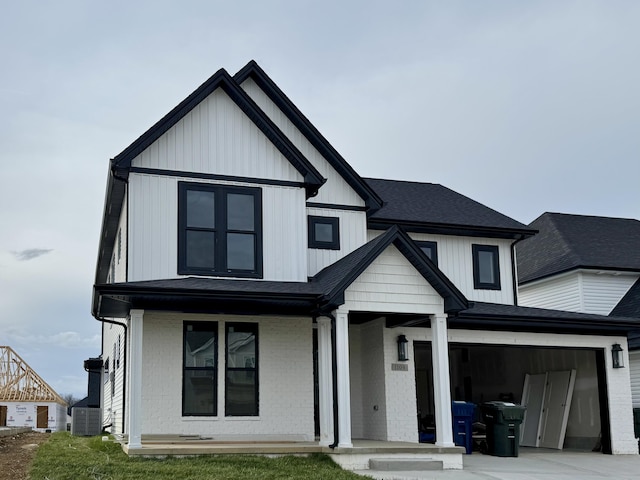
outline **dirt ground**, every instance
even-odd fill
[[[35,454],[37,447],[48,440],[50,434],[33,432],[29,432],[11,436],[0,437],[0,480],[24,480],[28,479],[27,473],[31,462]]]

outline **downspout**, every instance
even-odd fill
[[[518,306],[518,282],[517,277],[516,254],[515,247],[517,243],[521,242],[525,237],[524,235],[520,235],[520,236],[516,241],[511,244],[511,262],[512,278],[512,282],[514,301],[513,299],[514,306]]]
[[[98,316],[97,313],[92,313],[93,317],[104,325],[104,323],[109,323],[115,325],[120,326],[124,328],[124,343],[123,366],[123,380],[122,393],[123,397],[122,406],[122,429],[121,433],[124,434],[125,433],[126,409],[126,391],[127,359],[127,335],[128,327],[126,323],[119,322],[102,317]],[[113,425],[113,419],[112,422]]]

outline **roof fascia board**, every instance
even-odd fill
[[[538,230],[524,229],[514,229],[474,226],[457,225],[453,224],[431,223],[405,222],[400,220],[382,219],[368,219],[368,228],[374,230],[386,230],[392,225],[399,225],[405,232],[438,234],[462,236],[495,238],[514,239],[518,239],[535,235]]]
[[[449,317],[450,328],[489,329],[494,329],[504,331],[521,330],[539,333],[559,333],[563,332],[578,333],[590,332],[594,334],[623,334],[638,329],[640,325],[631,321],[627,322],[615,321],[591,322],[573,321],[564,319],[522,318],[505,315],[477,315],[464,313]]]
[[[112,169],[109,169],[105,197],[103,216],[96,268],[95,283],[105,283],[107,278],[109,268],[115,245],[115,241],[118,225],[127,188],[126,180],[116,176]]]
[[[364,200],[369,212],[373,213],[382,207],[383,202],[373,189],[367,185],[357,173],[291,101],[255,61],[251,60],[248,64],[235,74],[234,78],[239,85],[248,78],[252,78],[263,91],[307,139],[345,180]]]
[[[573,266],[566,269],[551,273],[535,278],[525,280],[518,283],[519,286],[533,286],[557,279],[563,278],[574,273],[583,273],[596,274],[600,271],[612,274],[619,273],[619,275],[627,275],[640,274],[639,270],[630,268],[628,269],[622,268],[604,267],[590,266]]]

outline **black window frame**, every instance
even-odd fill
[[[219,339],[218,322],[212,321],[183,321],[182,359],[182,403],[181,412],[183,417],[216,417],[218,414],[218,402],[219,398],[218,385],[218,348]],[[185,385],[187,377],[186,371],[193,371],[212,372],[213,382],[213,411],[208,413],[200,413],[186,412],[185,407]],[[185,346],[187,333],[189,326],[194,327],[199,331],[213,332],[215,337],[214,344],[214,364],[212,367],[206,366],[202,367],[186,366],[185,358],[186,358]]]
[[[225,417],[255,417],[259,416],[259,350],[259,324],[255,322],[225,322]],[[229,413],[229,399],[228,395],[229,387],[229,379],[228,372],[254,372],[255,384],[255,397],[254,399],[255,411],[251,413]],[[255,340],[255,364],[252,368],[244,367],[229,367],[229,334],[230,328],[241,328],[249,330],[253,333]]]
[[[499,247],[495,245],[490,245],[472,244],[473,268],[474,289],[491,290],[500,290],[501,288],[499,257]],[[493,254],[492,263],[494,278],[494,282],[480,282],[480,268],[479,253],[481,252],[488,252]]]
[[[319,249],[340,250],[340,240],[339,221],[339,217],[331,217],[312,215],[308,215],[308,248]],[[324,241],[320,241],[315,238],[315,226],[318,224],[331,225],[332,229],[332,239],[330,242]]]
[[[432,262],[437,267],[438,263],[437,242],[433,241],[415,241],[415,243]],[[430,248],[432,253],[430,257],[424,252],[424,248]]]
[[[178,275],[221,276],[251,278],[263,278],[263,254],[262,239],[263,235],[262,218],[262,190],[257,187],[250,187],[188,182],[178,182]],[[214,215],[215,228],[211,229],[192,227],[187,227],[187,195],[189,191],[198,191],[213,192],[215,196]],[[187,231],[215,231],[214,268],[195,267],[187,265]],[[251,270],[227,268],[227,242],[221,239],[232,233],[251,234],[255,237],[254,251],[255,269]],[[254,197],[254,231],[228,229],[227,200],[227,194],[233,194],[250,195]]]

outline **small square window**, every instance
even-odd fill
[[[497,246],[485,245],[477,245],[472,245],[473,263],[474,288],[479,289],[500,290],[499,253]]]
[[[308,244],[309,248],[322,249],[340,250],[339,233],[339,218],[335,217],[308,216]]]
[[[416,244],[422,251],[436,266],[438,265],[437,252],[437,243],[430,241],[415,241]]]

